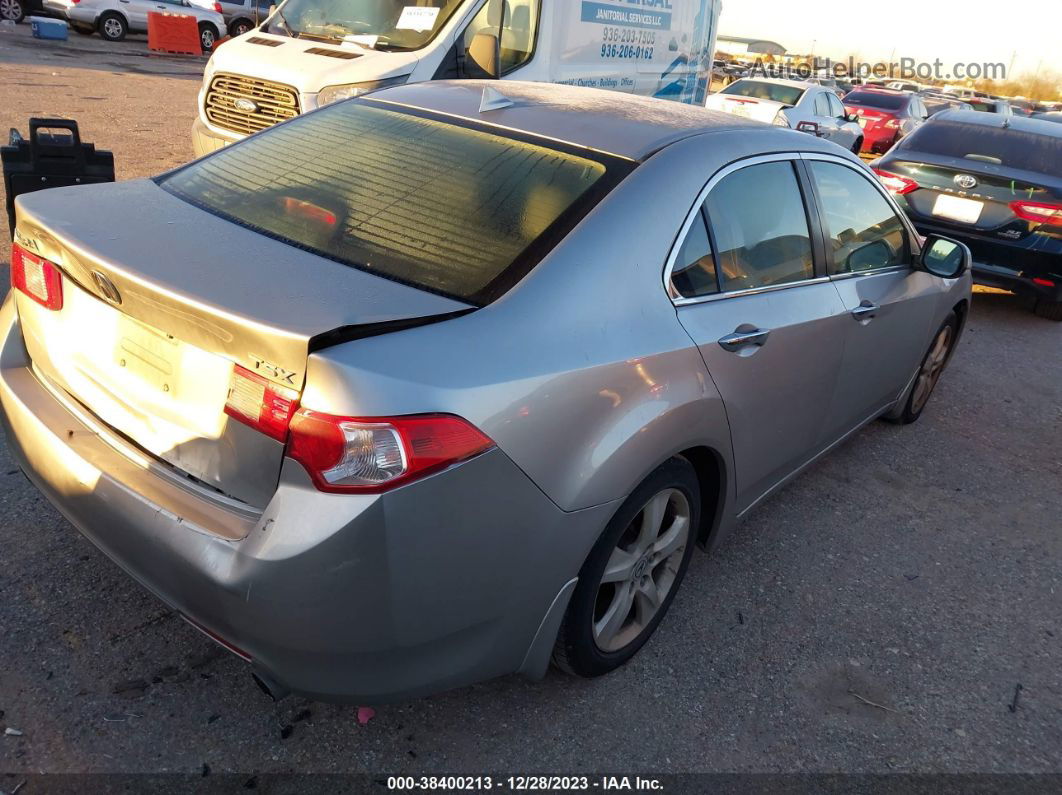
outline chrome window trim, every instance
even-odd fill
[[[829,277],[817,277],[801,281],[731,292],[725,291],[708,295],[688,298],[681,296],[673,284],[672,277],[677,258],[694,221],[712,189],[726,177],[742,169],[762,164],[783,161],[794,163],[801,159],[801,152],[788,152],[754,156],[733,162],[723,167],[713,175],[699,193],[692,207],[688,212],[666,260],[663,275],[663,286],[666,293],[676,307],[690,305],[795,287],[808,284],[829,281]],[[811,218],[808,217],[809,232],[815,232],[811,228]],[[713,250],[713,258],[718,254]],[[794,178],[798,177],[794,170]]]
[[[840,280],[882,273],[914,270],[913,264],[919,253],[914,247],[920,236],[907,215],[899,207],[894,197],[884,187],[872,172],[867,173],[868,167],[862,168],[846,158],[826,153],[802,152],[799,157],[805,161],[820,161],[833,163],[847,167],[874,187],[880,195],[884,197],[888,205],[899,218],[907,233],[912,264],[888,267],[856,273],[845,273],[828,276],[832,280]],[[809,168],[811,180],[814,180],[814,173]],[[827,273],[833,264],[827,262]]]

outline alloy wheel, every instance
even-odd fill
[[[953,327],[949,324],[940,330],[919,372],[913,393],[911,407],[912,412],[917,413],[923,409],[934,389],[946,364],[954,333]]]
[[[22,19],[22,7],[19,0],[0,0],[0,19],[16,21]]]
[[[676,581],[690,533],[691,514],[689,501],[682,491],[672,488],[661,491],[651,498],[622,534],[606,565],[598,591],[593,619],[593,637],[598,648],[606,652],[619,651],[639,637],[660,609]]]
[[[103,24],[103,29],[105,34],[112,39],[116,39],[122,36],[123,32],[123,24],[117,19],[112,17],[105,20]]]
[[[214,31],[208,27],[205,27],[201,32],[201,43],[203,50],[210,51],[215,43],[216,37]]]

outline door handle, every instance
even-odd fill
[[[737,331],[718,340],[718,344],[725,350],[732,352],[738,352],[750,346],[762,347],[766,342],[770,334],[770,330],[764,329],[755,329],[751,331]]]
[[[869,301],[863,301],[860,306],[851,311],[852,316],[859,322],[869,321],[875,318],[878,311],[882,308]]]

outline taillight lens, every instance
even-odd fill
[[[1015,201],[1010,204],[1011,210],[1021,219],[1039,224],[1062,227],[1062,205],[1025,201]]]
[[[877,168],[872,169],[878,177],[880,182],[891,192],[898,195],[906,195],[920,188],[920,186],[915,180],[888,172]]]
[[[493,441],[460,417],[449,415],[428,415],[387,418],[362,418],[340,417],[300,408],[291,421],[287,455],[304,466],[319,490],[336,493],[378,493],[412,481],[484,452],[494,446]]]
[[[220,3],[221,2],[215,2],[213,7],[216,12],[220,14],[223,13],[223,9]]]
[[[238,365],[234,365],[225,410],[227,415],[278,441],[284,442],[287,438],[289,424],[298,406],[298,395],[296,391],[279,386]]]
[[[62,282],[61,273],[55,264],[31,253],[18,244],[13,244],[10,271],[12,286],[49,310],[58,311],[63,307]]]
[[[890,129],[900,129],[901,125],[901,121],[894,117],[889,119],[884,123],[885,128]]]

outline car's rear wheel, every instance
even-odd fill
[[[217,40],[218,36],[216,28],[208,22],[202,22],[198,25],[201,45],[203,52],[211,52]]]
[[[98,23],[98,30],[101,37],[109,41],[121,41],[126,37],[128,30],[128,25],[124,18],[119,14],[112,12],[106,12],[100,16]]]
[[[689,462],[682,458],[672,458],[648,477],[623,504],[606,528],[584,564],[554,647],[553,660],[557,666],[570,673],[585,677],[601,676],[623,665],[645,644],[662,620],[672,602],[688,566],[696,538],[700,512],[700,496],[697,476]]]
[[[253,24],[250,20],[244,19],[238,19],[231,23],[229,27],[229,35],[236,37],[240,36],[248,32],[253,28]]]
[[[21,0],[0,0],[0,20],[5,20],[17,23],[22,22],[25,16],[25,8]]]
[[[1062,321],[1062,302],[1053,302],[1040,299],[1037,302],[1034,309],[1035,314],[1043,318],[1055,321]]]
[[[950,358],[953,347],[957,338],[958,328],[957,316],[952,311],[935,336],[924,358],[901,413],[887,418],[901,424],[909,424],[918,420],[925,408]]]

